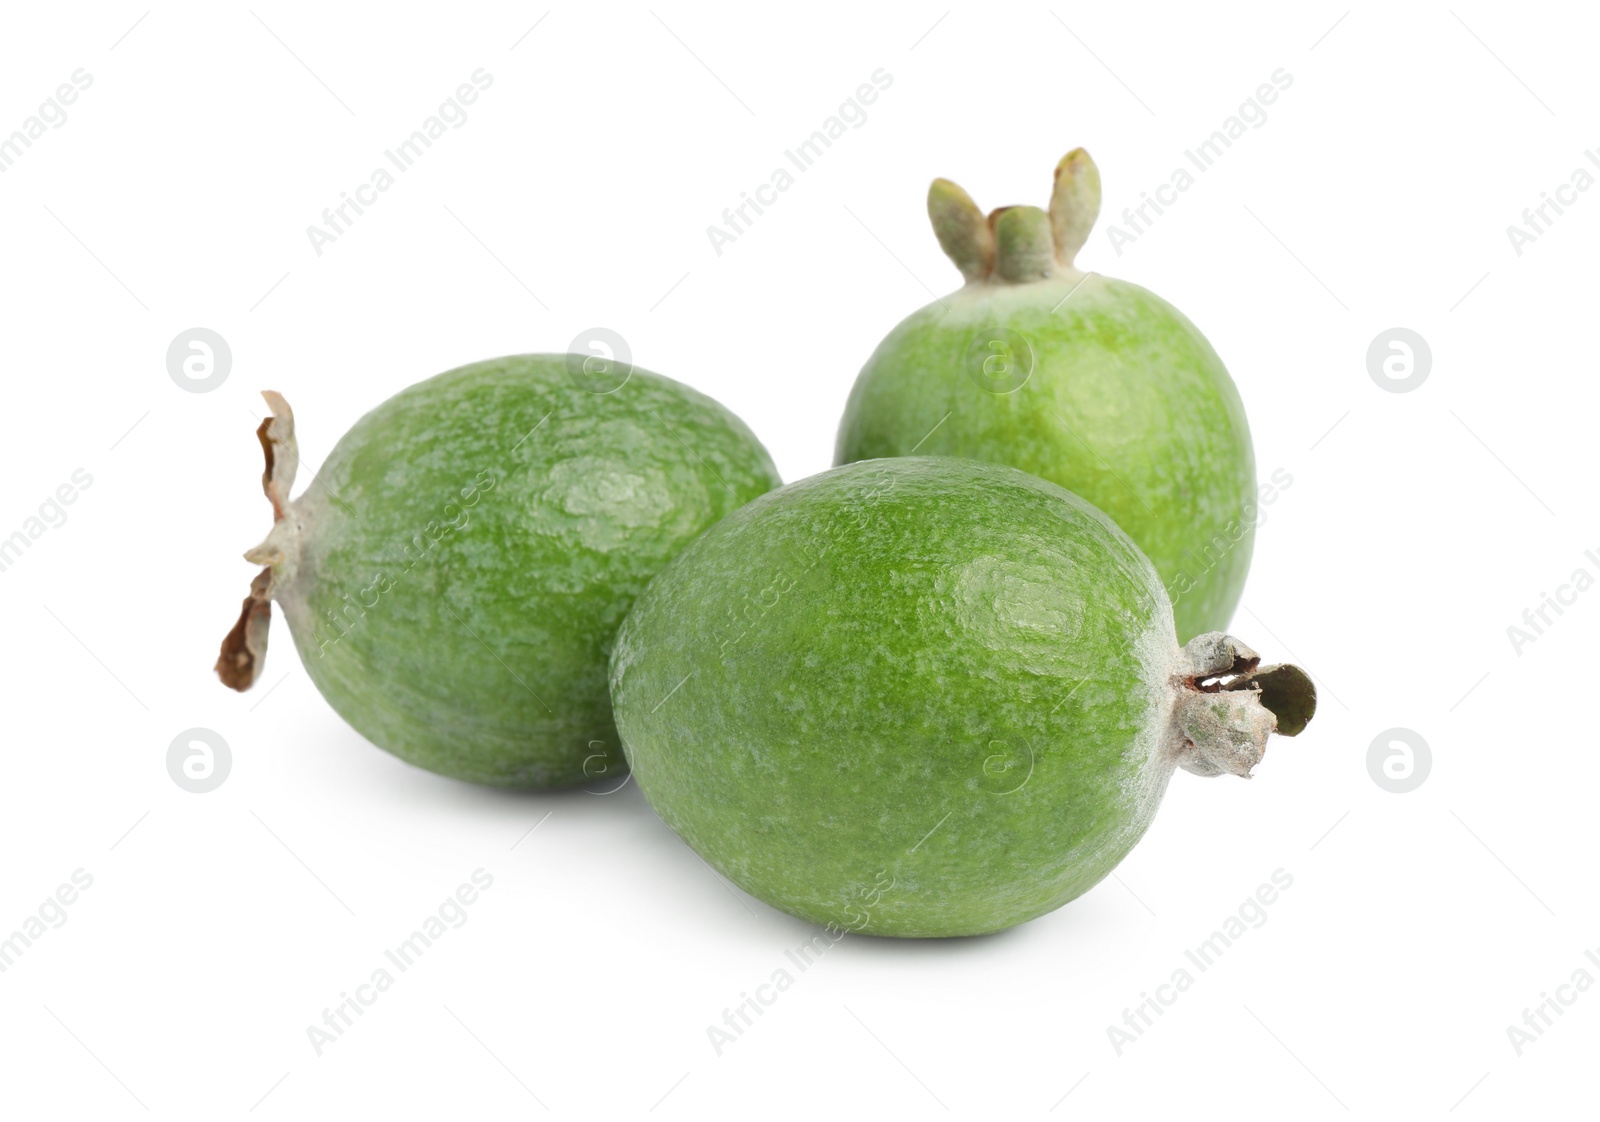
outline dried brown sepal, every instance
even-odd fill
[[[1248,682],[1249,687],[1259,690],[1261,703],[1277,717],[1276,732],[1280,735],[1292,737],[1303,731],[1315,713],[1317,705],[1317,692],[1314,682],[1304,670],[1291,664],[1279,664],[1261,668],[1251,676]]]
[[[241,692],[249,689],[258,678],[264,666],[271,612],[272,570],[265,567],[252,581],[250,595],[244,600],[240,616],[222,643],[218,659],[214,668],[224,685]]]
[[[1260,661],[1260,656],[1250,648],[1232,636],[1219,632],[1210,632],[1195,637],[1183,648],[1187,665],[1185,675],[1190,685],[1205,692],[1215,692],[1223,688],[1223,684],[1255,670]]]
[[[264,493],[272,503],[275,521],[281,521],[285,516],[292,487],[298,465],[298,455],[294,432],[294,420],[292,411],[285,399],[275,391],[266,390],[262,394],[272,411],[272,416],[265,419],[257,429],[257,435],[263,449],[265,464],[262,480]]]
[[[253,580],[237,621],[224,640],[214,669],[225,686],[241,692],[250,688],[263,670],[271,613],[271,601],[277,582],[276,568],[285,562],[284,542],[287,530],[292,538],[293,522],[287,522],[289,499],[298,466],[298,454],[292,410],[285,399],[274,390],[261,393],[272,412],[255,430],[264,454],[263,490],[273,507],[274,529],[263,542],[245,553],[245,558],[253,563],[266,565]]]

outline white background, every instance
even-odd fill
[[[1587,991],[1519,1057],[1506,1032],[1597,949],[1594,678],[1600,592],[1587,592],[1519,652],[1506,631],[1600,547],[1593,507],[1595,267],[1600,191],[1589,191],[1519,256],[1505,232],[1600,146],[1591,79],[1596,26],[1575,6],[1030,6],[498,6],[342,9],[265,0],[265,6],[96,4],[8,9],[0,29],[0,134],[16,128],[79,67],[94,83],[0,178],[5,401],[0,536],[10,535],[80,467],[94,482],[0,580],[5,735],[0,766],[0,935],[13,930],[80,867],[94,883],[0,978],[0,1112],[9,1117],[367,1117],[585,1115],[995,1116],[1478,1117],[1592,1110],[1600,992]],[[706,1034],[815,930],[729,888],[657,821],[637,792],[508,795],[409,769],[344,727],[302,673],[281,622],[261,685],[235,696],[209,670],[254,570],[238,558],[269,526],[254,429],[265,387],[290,397],[309,469],[360,414],[409,383],[482,356],[559,350],[597,324],[623,333],[637,362],[710,393],[747,420],[791,481],[829,466],[837,417],[858,367],[895,321],[959,282],[927,227],[923,195],[932,176],[954,177],[986,207],[1046,201],[1054,162],[1080,144],[1100,163],[1107,205],[1079,264],[1154,288],[1202,326],[1247,402],[1260,472],[1293,475],[1262,527],[1235,633],[1271,658],[1295,658],[1322,682],[1323,709],[1305,737],[1275,743],[1253,782],[1176,775],[1156,825],[1111,880],[1056,913],[995,937],[922,943],[845,938],[718,1056]],[[480,66],[494,86],[349,232],[317,256],[304,232]],[[894,84],[748,233],[717,256],[705,231],[880,67]],[[495,882],[450,932],[319,1058],[306,1032],[479,867]],[[1157,186],[1278,67],[1294,85],[1148,232],[1116,254],[1105,224]],[[1106,1033],[1280,867],[1294,886],[1136,1041],[1116,1053]],[[195,325],[221,332],[234,356],[224,385],[196,395],[168,377],[167,345]],[[180,790],[165,765],[172,738],[198,725],[227,740],[233,770],[209,795]],[[1387,393],[1368,375],[1368,344],[1395,325],[1426,337],[1433,369],[1415,392]],[[1391,794],[1368,773],[1369,745],[1396,726],[1431,746],[1432,771],[1410,794]]]

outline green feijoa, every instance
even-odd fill
[[[1173,770],[1249,775],[1272,732],[1297,733],[1315,709],[1312,683],[1294,666],[1261,668],[1256,654],[1230,636],[1208,632],[1180,648],[1168,599],[1151,563],[1109,518],[1073,494],[1022,471],[957,457],[866,460],[770,492],[711,528],[668,565],[638,598],[619,632],[611,663],[612,704],[633,775],[657,813],[711,865],[754,896],[805,919],[867,934],[932,937],[993,932],[1049,912],[1088,890],[1119,864],[1150,824]]]
[[[939,242],[967,278],[963,288],[910,315],[883,340],[858,376],[838,430],[835,463],[909,454],[962,456],[1020,467],[1080,494],[1113,518],[1153,561],[1172,600],[1179,639],[1226,628],[1243,590],[1259,516],[1253,453],[1244,409],[1227,369],[1200,331],[1173,306],[1140,286],[1076,268],[1073,261],[1095,221],[1100,206],[1100,174],[1081,148],[1060,161],[1048,212],[1036,207],[1006,207],[984,216],[963,189],[941,178],[930,189],[928,207]]]
[[[277,518],[271,534],[245,557],[264,566],[216,665],[223,682],[242,691],[261,674],[271,600],[280,603],[307,673],[334,709],[363,736],[412,764],[458,779],[506,787],[557,787],[624,773],[607,694],[606,665],[614,635],[632,600],[683,545],[726,514],[781,483],[764,448],[738,418],[706,396],[641,368],[620,366],[596,383],[581,356],[525,354],[466,365],[410,387],[367,414],[342,438],[299,498],[288,501],[298,461],[292,415],[282,396],[266,393],[274,414],[259,429],[268,464],[263,483]]]

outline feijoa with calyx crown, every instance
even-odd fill
[[[272,601],[282,608],[307,673],[335,710],[364,737],[414,765],[470,782],[509,787],[557,787],[621,777],[626,770],[607,695],[606,664],[615,632],[634,597],[682,546],[719,518],[781,483],[765,449],[737,417],[707,396],[636,366],[617,369],[598,387],[582,355],[521,355],[474,363],[414,385],[370,411],[339,441],[299,498],[289,498],[299,463],[292,412],[282,395],[264,394],[273,412],[257,432],[268,461],[262,481],[276,520],[265,541],[245,555],[262,568],[215,666],[225,685],[247,690],[262,673]]]
[[[1109,518],[1073,493],[1020,470],[961,458],[921,456],[856,462],[770,492],[711,527],[662,570],[635,603],[617,638],[610,665],[614,712],[636,781],[658,814],[705,860],[748,893],[806,920],[870,934],[929,937],[991,933],[1059,908],[1107,876],[1143,835],[1176,768],[1205,776],[1251,774],[1272,733],[1299,734],[1316,709],[1313,683],[1295,666],[1261,666],[1257,654],[1231,635],[1207,633],[1179,646],[1168,599],[1151,562]]]
[[[1258,518],[1254,460],[1245,412],[1227,369],[1200,331],[1174,306],[1140,286],[1076,267],[1100,207],[1100,172],[1080,148],[1059,161],[1048,211],[1034,206],[1002,207],[985,216],[965,191],[946,179],[933,181],[927,207],[940,245],[964,275],[964,287],[910,315],[887,336],[866,363],[853,388],[838,431],[835,463],[910,454],[963,456],[1022,468],[1081,495],[1114,519],[1153,561],[1173,602],[1179,639],[1226,628],[1243,590]]]

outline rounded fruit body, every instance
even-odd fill
[[[1013,466],[1050,480],[1087,499],[1115,520],[1154,563],[1172,600],[1179,640],[1226,627],[1243,591],[1258,514],[1251,436],[1238,392],[1218,355],[1197,328],[1173,306],[1140,286],[1078,269],[1072,261],[1099,213],[1099,172],[1080,148],[1058,165],[1049,212],[1035,207],[1003,207],[986,217],[956,184],[936,179],[929,193],[929,213],[942,246],[968,278],[965,287],[909,316],[881,343],[858,377],[838,431],[835,463],[913,454],[961,456]]]
[[[1101,512],[1050,482],[1011,468],[960,459],[912,457],[863,462],[825,472],[766,495],[709,529],[656,577],[625,620],[611,658],[612,695],[620,734],[636,779],[657,813],[709,863],[749,893],[802,918],[872,935],[945,936],[992,932],[1054,910],[1104,878],[1145,833],[1175,767],[1247,773],[1274,718],[1251,694],[1197,694],[1158,575],[1138,548]],[[1197,762],[1220,739],[1227,747]]]
[[[1114,519],[1153,562],[1171,596],[1180,639],[1228,626],[1248,573],[1256,515],[1256,486],[1249,430],[1240,398],[1223,364],[1204,337],[1176,308],[1139,286],[1089,273],[1026,284],[972,284],[905,319],[875,350],[854,386],[838,433],[835,463],[912,454],[961,456],[1009,465],[1040,476],[1081,495]]]
[[[721,517],[781,483],[764,448],[738,419],[710,398],[638,367],[613,392],[591,393],[570,376],[569,355],[526,355],[469,364],[408,388],[367,414],[340,440],[303,496],[290,505],[259,553],[273,554],[272,584],[306,669],[326,699],[363,736],[412,764],[462,780],[507,787],[556,787],[624,773],[607,694],[606,665],[615,632],[635,596],[683,545]]]

